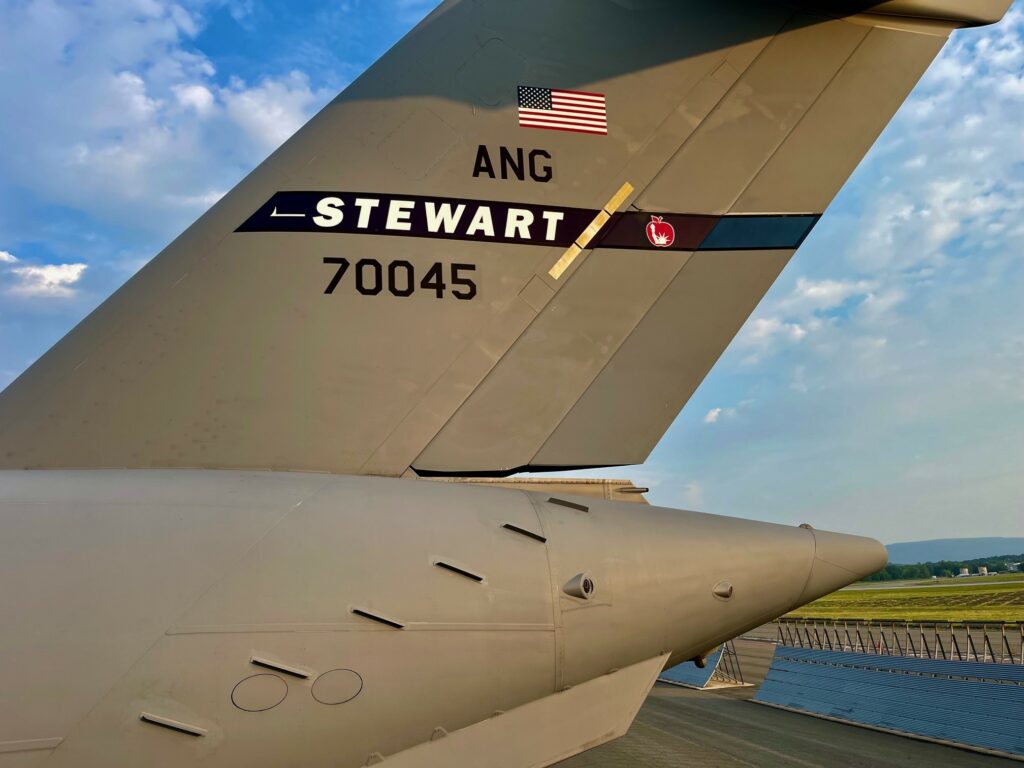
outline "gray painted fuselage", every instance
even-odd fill
[[[309,474],[135,470],[0,472],[0,612],[0,680],[0,744],[62,739],[58,748],[0,752],[0,766],[77,766],[137,765],[356,766],[429,740],[437,727],[449,732],[669,651],[672,663],[694,657],[739,633],[881,566],[885,551],[873,540],[625,503],[424,481]],[[199,728],[206,735],[194,737],[139,721],[143,712]],[[567,595],[563,587],[581,572],[593,579],[594,595],[587,600]],[[712,591],[723,580],[734,585],[732,598],[717,598]],[[254,665],[253,658],[271,661],[306,677]],[[354,609],[403,625],[400,629],[354,614]],[[438,562],[483,578],[479,582]]]

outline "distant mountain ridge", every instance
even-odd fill
[[[944,561],[962,561],[1024,552],[1024,537],[983,537],[979,538],[965,538],[943,539],[898,543],[886,545],[891,564],[913,564]]]

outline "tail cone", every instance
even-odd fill
[[[870,538],[815,530],[814,534],[815,542],[815,554],[808,579],[798,603],[804,604],[835,591],[880,570],[888,562],[888,555],[884,547],[877,541]]]

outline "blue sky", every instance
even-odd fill
[[[1024,105],[1024,9],[1018,3],[1001,26],[958,32],[644,467],[614,471],[651,487],[654,503],[871,534],[888,541],[954,536],[1024,535]],[[105,0],[100,3],[0,0],[0,341],[0,388],[8,383],[408,30],[434,4],[428,0],[354,0],[293,3],[264,0]]]

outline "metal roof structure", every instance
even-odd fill
[[[1024,668],[1018,665],[952,661],[831,651],[779,646],[766,678],[754,700],[760,703],[920,738],[1024,760]]]
[[[722,655],[722,649],[720,648],[707,658],[706,666],[702,668],[698,667],[693,661],[688,661],[663,671],[659,677],[659,681],[693,688],[702,689],[709,683]]]

